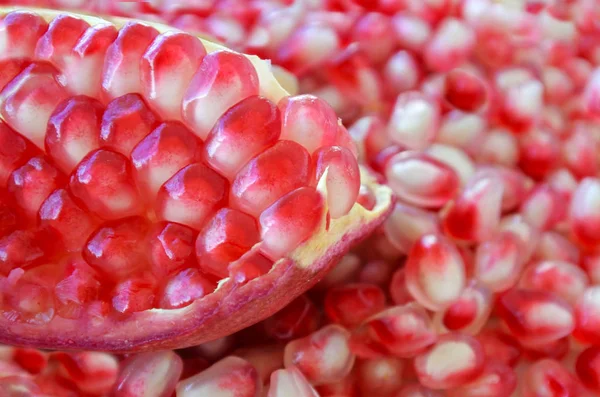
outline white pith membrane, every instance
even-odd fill
[[[276,307],[282,307],[294,297],[317,281],[317,274],[348,249],[348,245],[366,230],[373,229],[390,207],[392,200],[390,190],[386,187],[378,185],[373,177],[361,168],[361,183],[369,188],[375,198],[375,207],[370,211],[356,202],[348,214],[337,219],[330,219],[327,215],[327,202],[326,171],[316,187],[324,199],[324,208],[319,225],[312,235],[284,258],[276,261],[269,273],[238,287],[229,277],[220,279],[215,291],[180,309],[154,309],[131,313],[124,319],[118,319],[108,316],[96,322],[92,318],[83,323],[81,319],[70,320],[55,315],[51,321],[43,325],[43,333],[38,325],[11,321],[4,317],[0,317],[0,342],[52,348],[91,348],[101,350],[126,351],[132,349],[143,349],[150,344],[163,347],[178,347],[195,344],[215,337],[214,335],[202,336],[203,329],[212,325],[205,325],[205,319],[215,318],[217,322],[247,305],[253,306],[253,319],[243,317],[224,320],[229,321],[228,334],[270,315],[259,307],[267,302],[277,302]],[[256,70],[259,80],[259,94],[276,103],[288,94],[281,86],[270,69],[270,63],[253,56],[247,56]],[[70,14],[83,20],[92,26],[109,22],[119,29],[130,20],[119,18],[103,19],[86,15]],[[59,15],[68,13],[49,10],[31,9],[49,22]],[[199,38],[208,53],[227,49],[218,44]],[[295,277],[304,277],[303,282],[292,291],[281,287]],[[144,22],[140,24],[153,27],[160,33],[177,29],[153,23]],[[20,8],[0,8],[0,16],[16,10],[31,10]],[[21,302],[25,305],[35,305],[35,302]],[[80,148],[68,148],[75,151]],[[243,301],[246,295],[248,302]],[[291,266],[292,270],[285,269]]]

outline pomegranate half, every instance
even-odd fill
[[[124,352],[187,347],[227,335],[266,318],[316,283],[350,247],[380,224],[391,207],[392,193],[356,164],[356,151],[348,134],[326,102],[311,96],[289,96],[271,72],[269,62],[234,52],[219,45],[161,25],[114,18],[106,19],[46,10],[0,9],[0,116],[0,343],[42,348],[99,350]]]

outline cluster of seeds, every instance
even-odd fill
[[[359,159],[392,188],[398,201],[383,227],[341,261],[322,283],[269,319],[234,335],[178,353],[146,353],[129,359],[117,388],[124,395],[204,395],[282,396],[483,397],[592,397],[600,394],[600,60],[600,8],[595,0],[530,0],[497,2],[489,0],[330,0],[282,1],[211,0],[195,2],[161,1],[133,4],[100,2],[85,4],[94,11],[162,20],[186,30],[207,33],[238,49],[270,59],[293,73],[288,85],[326,100],[343,119],[358,148]],[[196,131],[205,131],[210,121],[186,118],[184,94],[183,120]],[[170,102],[140,91],[151,105],[167,113]],[[334,216],[334,202],[347,209],[352,197],[341,195],[327,202]],[[162,389],[152,382],[157,366],[164,372]],[[315,157],[302,129],[295,138]],[[364,190],[357,200],[368,208],[371,199]],[[228,170],[212,164],[213,169],[227,177]],[[239,206],[253,217],[254,210]]]
[[[70,15],[58,15],[48,23],[34,12],[16,11],[5,15],[0,22],[0,115],[0,266],[3,318],[42,326],[58,316],[64,319],[95,321],[109,315],[122,315],[154,308],[172,309],[183,307],[215,290],[218,281],[229,277],[244,283],[269,271],[275,261],[285,257],[321,227],[325,214],[335,220],[347,214],[356,202],[361,184],[354,145],[332,109],[323,100],[310,95],[280,98],[260,85],[265,84],[250,59],[232,51],[215,48],[207,49],[199,39],[186,33],[170,31],[161,34],[151,26],[131,21],[119,30],[109,24],[94,24]],[[322,178],[328,201],[317,188]]]

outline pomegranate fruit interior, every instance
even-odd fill
[[[52,11],[2,11],[0,83],[0,230],[0,342],[44,348],[125,351],[183,347],[225,336],[267,317],[317,282],[334,261],[381,222],[391,205],[391,193],[358,167],[354,145],[327,102],[311,95],[288,96],[271,73],[268,63],[164,26],[124,20],[111,20]],[[367,205],[356,203],[360,193]]]

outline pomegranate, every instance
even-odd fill
[[[1,153],[3,211],[11,214],[3,224],[0,239],[1,274],[0,342],[45,348],[110,350],[122,352],[184,347],[221,337],[257,322],[275,312],[318,281],[351,246],[381,223],[391,203],[390,191],[357,165],[355,146],[326,101],[310,95],[289,96],[270,71],[269,63],[162,25],[122,20],[113,20],[49,11],[2,11],[3,59],[6,74],[0,94],[0,140],[14,150]],[[367,207],[357,202],[361,187],[373,200]]]

